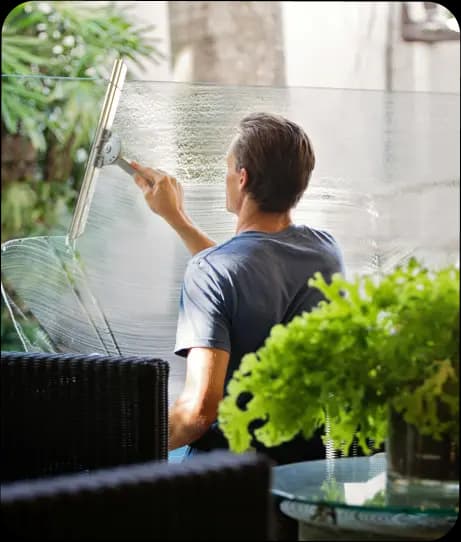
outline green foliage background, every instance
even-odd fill
[[[64,234],[67,230],[79,190],[87,156],[99,114],[99,107],[114,60],[120,56],[143,66],[142,61],[158,63],[164,58],[153,39],[147,36],[153,25],[139,27],[116,3],[59,1],[55,2],[27,2],[19,5],[7,15],[2,28],[2,90],[1,94],[2,178],[2,216],[1,243],[13,238],[52,234]],[[1,316],[1,350],[23,350],[2,299]]]

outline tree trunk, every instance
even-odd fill
[[[176,80],[196,82],[208,82],[239,85],[266,85],[283,86],[285,82],[285,71],[283,49],[282,23],[280,2],[235,2],[197,1],[191,2],[175,1],[169,3],[169,14],[172,58],[172,65]]]
[[[8,182],[31,179],[35,177],[37,170],[37,153],[30,140],[18,134],[9,134],[2,128],[1,141],[2,150],[1,159],[1,178],[2,186]]]
[[[63,145],[57,141],[53,134],[49,133],[47,135],[47,151],[44,170],[44,180],[49,181],[56,181],[65,182],[70,178],[74,162],[71,150],[74,140],[74,136],[71,136]]]

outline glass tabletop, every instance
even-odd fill
[[[412,486],[404,490],[395,491],[387,481],[386,472],[386,456],[384,452],[364,457],[350,457],[311,461],[279,466],[273,469],[272,494],[291,501],[309,504],[322,504],[342,508],[356,509],[364,511],[430,515],[437,516],[457,516],[459,511],[459,485],[453,484],[449,492],[443,493],[434,489],[428,491],[422,487]]]

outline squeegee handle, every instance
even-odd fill
[[[116,159],[115,164],[125,171],[127,173],[132,176],[136,175],[134,174],[139,174],[139,171],[138,171],[132,167],[128,160],[122,157],[120,157]],[[153,185],[152,184],[152,181],[148,180],[149,184]]]
[[[125,158],[121,157],[120,157],[115,160],[116,165],[123,169],[124,171],[130,175],[135,175],[137,172]]]

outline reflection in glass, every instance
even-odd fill
[[[272,492],[281,497],[301,503],[311,504],[320,503],[342,508],[351,508],[379,512],[399,512],[418,515],[422,512],[434,516],[446,515],[451,516],[457,515],[458,505],[458,493],[444,494],[439,492],[428,496],[424,489],[414,487],[409,491],[401,491],[397,494],[388,482],[387,462],[385,453],[378,453],[372,456],[339,458],[333,462],[333,472],[329,473],[327,467],[328,460],[311,461],[275,467],[273,473]]]

